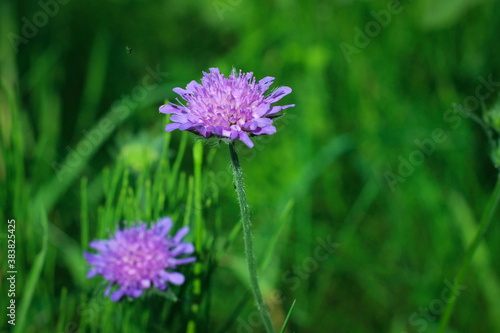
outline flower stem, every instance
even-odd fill
[[[468,248],[460,270],[453,287],[452,295],[456,295],[459,291],[458,289],[461,285],[466,275],[470,263],[476,250],[486,233],[500,200],[500,176],[499,176],[492,196],[483,215],[478,229],[474,239]],[[440,323],[439,329],[438,333],[444,333],[446,329],[455,306],[457,297],[452,297],[446,306],[445,311]]]
[[[234,143],[232,141],[229,146],[236,188],[241,212],[244,237],[245,250],[248,270],[249,270],[251,288],[261,317],[263,321],[265,328],[268,333],[275,333],[269,312],[264,302],[259,286],[256,267],[251,230],[251,224],[248,205],[245,192],[243,179],[238,157],[234,147]]]

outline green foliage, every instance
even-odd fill
[[[277,121],[277,134],[256,139],[253,150],[237,145],[250,207],[259,277],[275,328],[287,321],[286,332],[420,332],[434,332],[443,313],[436,309],[426,318],[419,313],[439,301],[448,281],[454,280],[492,191],[498,171],[491,162],[488,138],[479,126],[452,108],[452,102],[463,106],[489,76],[500,82],[499,3],[494,1],[400,1],[401,10],[364,46],[356,45],[356,26],[361,31],[391,4],[387,1],[208,1],[110,0],[58,3],[57,12],[29,38],[26,26],[42,8],[37,1],[0,1],[0,219],[16,219],[17,308],[18,332],[207,332],[262,331],[249,293],[238,207],[225,143],[204,143],[189,133],[164,133],[167,116],[158,113],[158,106],[174,98],[173,87],[183,87],[213,66],[228,74],[232,67],[254,72],[257,78],[274,76],[276,86],[289,85],[294,92],[282,102],[297,104]],[[189,224],[198,262],[183,268],[187,283],[164,294],[151,292],[140,299],[115,303],[103,297],[103,278],[86,279],[87,268],[83,255],[92,239],[107,237],[121,222],[152,221],[166,215],[173,217],[175,230]],[[478,249],[449,325],[451,332],[494,332],[500,328],[498,317],[500,230],[494,222]],[[483,119],[480,106],[469,110],[496,128],[498,119],[498,85],[481,101],[486,112]],[[7,229],[0,230],[0,254],[5,258]],[[1,283],[0,309],[7,307],[6,283]],[[358,50],[347,59],[340,43],[348,43]],[[0,330],[12,331],[2,311]],[[25,38],[27,43],[12,44],[12,34]],[[498,149],[492,151],[496,164],[499,160]]]

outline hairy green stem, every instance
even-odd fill
[[[250,283],[251,287],[259,312],[264,324],[265,328],[268,333],[275,333],[269,312],[264,302],[259,286],[256,267],[251,230],[251,224],[249,210],[245,192],[243,179],[238,157],[234,147],[234,143],[232,141],[229,146],[236,188],[241,212],[244,238],[245,249],[248,271],[249,269]]]
[[[480,224],[474,239],[468,248],[459,272],[454,284],[452,294],[456,296],[459,291],[458,288],[460,287],[466,275],[470,263],[477,248],[484,237],[500,201],[500,176],[499,176],[492,196],[482,217]],[[442,317],[439,328],[439,333],[444,333],[454,309],[457,297],[452,297],[446,306],[443,317]]]

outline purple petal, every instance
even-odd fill
[[[274,103],[292,92],[292,89],[288,87],[281,87],[276,90],[270,95],[265,99],[266,102],[271,104]]]
[[[194,79],[193,81],[192,81],[187,85],[186,90],[190,92],[191,93],[195,93],[196,89],[201,87],[202,86],[195,81]]]
[[[143,291],[143,289],[139,288],[135,288],[130,290],[129,291],[127,294],[132,297],[136,298],[140,297]]]
[[[195,262],[196,260],[196,258],[194,257],[189,257],[185,258],[175,259],[173,261],[175,265],[187,264],[188,263]]]
[[[170,120],[173,122],[184,123],[188,121],[188,119],[187,115],[183,114],[175,114],[170,116]]]
[[[168,234],[173,224],[173,222],[171,218],[167,217],[163,217],[154,225],[153,229],[155,233],[163,237]]]
[[[179,230],[173,238],[173,241],[176,243],[180,242],[185,235],[189,232],[189,227],[187,226],[180,228]]]
[[[124,294],[126,292],[122,289],[119,289],[111,294],[111,299],[114,303],[115,302],[119,301]]]
[[[180,109],[179,111],[178,106],[171,104],[166,104],[164,105],[163,105],[159,108],[159,112],[166,114],[175,114],[180,112]]]
[[[268,118],[258,118],[246,123],[243,127],[246,130],[254,131],[258,128],[267,126],[272,124],[273,122],[273,120]]]
[[[264,127],[252,132],[255,135],[259,135],[266,134],[270,135],[276,133],[276,128],[273,126],[268,126]]]
[[[230,129],[222,128],[222,131],[221,136],[227,137],[229,138],[231,134],[231,130]]]
[[[222,134],[222,127],[220,126],[216,126],[213,128],[213,132],[216,136],[217,135],[221,136]]]
[[[168,272],[164,271],[160,271],[158,275],[160,280],[163,281],[167,281],[168,279]]]
[[[241,131],[238,136],[238,138],[250,148],[253,148],[254,144],[253,143],[250,139],[247,133],[243,131]]]
[[[171,123],[169,124],[165,127],[165,131],[170,132],[174,130],[179,128],[181,124],[179,123]]]
[[[214,126],[205,126],[206,131],[207,131],[209,137],[212,133],[214,128]]]
[[[90,265],[93,265],[101,263],[103,259],[102,256],[103,255],[90,253],[88,252],[84,252],[84,257]]]
[[[176,272],[171,272],[173,273],[168,273],[167,272],[168,276],[167,280],[173,284],[178,285],[180,285],[184,283],[185,279],[184,275],[180,273]]]
[[[283,110],[284,109],[288,108],[293,107],[296,105],[294,104],[289,104],[291,105],[280,106],[276,106],[272,107],[269,111],[264,114],[266,115],[273,115]]]
[[[191,254],[193,253],[195,249],[192,243],[182,243],[176,247],[170,252],[171,256],[175,257],[184,254]]]
[[[220,74],[220,72],[218,68],[209,68],[210,73],[213,74]]]
[[[264,92],[268,90],[269,87],[273,82],[275,78],[273,77],[268,76],[260,80],[257,85],[259,86],[260,90],[260,92],[264,93]]]
[[[161,290],[165,290],[166,288],[165,281],[160,278],[155,278],[154,280],[153,278],[153,283],[154,287]]]
[[[178,88],[174,88],[173,91],[178,94],[182,97],[184,98],[184,96],[192,94],[190,92],[184,89],[177,87]]]
[[[210,133],[207,133],[207,131],[205,127],[206,126],[201,125],[197,125],[193,127],[200,133],[200,134],[206,138],[208,138],[210,135]]]
[[[107,297],[109,296],[111,290],[112,284],[113,283],[109,283],[105,291],[104,296]]]
[[[258,117],[262,117],[265,114],[270,110],[270,104],[266,102],[262,102],[253,112],[253,115]]]
[[[147,289],[151,287],[151,281],[146,279],[144,279],[140,281],[140,284],[142,288]]]
[[[235,129],[231,129],[231,132],[229,138],[232,140],[236,139],[238,136],[239,130]]]
[[[190,122],[187,122],[182,124],[179,126],[180,131],[181,130],[189,130],[193,128],[194,126],[195,125]]]
[[[97,250],[101,252],[106,251],[108,248],[108,241],[102,240],[94,240],[89,243],[89,247]]]
[[[91,271],[90,269],[86,276],[88,280],[89,279],[90,279],[96,275],[100,273],[95,269],[91,269]]]

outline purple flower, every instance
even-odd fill
[[[172,90],[178,94],[187,102],[185,106],[177,99],[178,104],[167,104],[160,107],[160,112],[167,114],[173,114],[169,119],[173,122],[167,125],[165,131],[172,131],[176,129],[196,132],[207,138],[213,134],[217,136],[227,138],[231,140],[238,139],[245,143],[248,147],[252,148],[254,144],[250,139],[248,134],[254,135],[273,134],[277,131],[272,125],[277,113],[295,105],[275,106],[271,107],[272,104],[278,101],[292,91],[290,87],[280,87],[265,97],[264,94],[273,82],[274,77],[266,77],[256,83],[252,72],[246,73],[239,72],[237,77],[235,71],[227,78],[219,72],[219,68],[210,68],[210,73],[203,72],[204,76],[200,84],[193,80],[187,85],[186,89],[178,88]]]
[[[89,247],[101,252],[97,254],[85,252],[84,257],[92,267],[86,277],[91,278],[98,274],[102,275],[109,283],[105,293],[106,298],[109,294],[112,286],[116,283],[120,288],[111,294],[111,300],[116,302],[124,295],[136,298],[140,296],[144,290],[153,286],[161,290],[166,290],[166,281],[176,285],[183,285],[185,278],[183,274],[174,271],[178,265],[190,263],[197,259],[193,257],[176,258],[182,255],[191,255],[195,250],[192,243],[182,242],[182,238],[190,231],[188,227],[181,228],[173,237],[167,236],[173,224],[171,218],[163,217],[148,229],[146,223],[142,222],[138,225],[116,231],[109,240],[95,240],[89,243]]]

